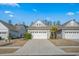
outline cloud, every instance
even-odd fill
[[[21,6],[17,3],[1,3],[0,5],[5,5],[15,7],[19,7]]]
[[[15,16],[11,14],[8,16],[11,17],[11,18]]]
[[[72,12],[68,12],[67,15],[70,16],[74,15],[76,13]]]
[[[8,10],[4,11],[4,13],[8,15],[8,16],[12,18],[13,16],[14,18],[13,12]]]
[[[7,10],[3,12],[6,14],[12,14],[12,12]]]
[[[37,12],[37,9],[33,9],[34,12]]]

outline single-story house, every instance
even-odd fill
[[[39,20],[35,22],[30,26],[29,25],[28,32],[32,34],[32,39],[49,39],[50,37],[50,26],[46,24],[42,21]]]
[[[0,38],[5,39],[13,38],[17,38],[22,37],[26,30],[23,25],[16,25],[10,24],[4,21],[0,20]],[[23,32],[22,33],[22,31],[23,31]]]
[[[74,20],[71,20],[67,22],[62,25],[60,30],[61,36],[61,38],[66,39],[79,39],[79,24],[76,20],[72,19]]]
[[[75,20],[71,20],[65,23],[60,26],[58,26],[57,36],[58,38],[67,39],[79,39],[79,23]],[[32,34],[32,39],[50,39],[51,32],[50,31],[51,26],[50,26],[39,20],[35,22],[30,26],[29,25],[28,32]]]

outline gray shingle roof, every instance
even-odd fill
[[[32,30],[39,30],[37,29],[42,30],[49,30],[51,28],[49,27],[30,27],[27,29]]]
[[[73,19],[74,20],[70,20],[62,25],[61,28],[64,29],[79,29],[79,21],[78,23],[77,21]],[[72,21],[74,21],[74,23],[78,24],[77,26],[73,25],[74,26],[66,26],[67,24],[71,22]]]
[[[71,22],[71,21],[75,21],[73,22],[79,25],[79,21],[78,23],[75,19],[71,19],[73,20],[70,20],[66,22],[63,24],[61,25],[64,26]]]
[[[41,20],[38,20],[36,21],[29,26],[28,29],[31,30],[39,30],[37,29],[42,30],[49,30],[51,27],[46,23]],[[37,27],[31,26],[37,22],[38,21],[40,21],[46,25],[44,28],[44,26],[42,27]]]
[[[8,28],[8,29],[13,31],[17,31],[16,27],[15,26],[4,21],[0,20],[0,22]]]

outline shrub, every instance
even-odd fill
[[[27,39],[31,39],[32,37],[33,36],[29,33],[27,31],[24,35],[24,38]]]
[[[2,40],[2,37],[0,37],[0,40]]]

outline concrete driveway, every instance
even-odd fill
[[[34,40],[29,40],[24,46],[14,53],[14,55],[63,55],[65,52],[61,50],[55,46],[48,40],[40,39],[42,40],[36,40],[32,39]]]

